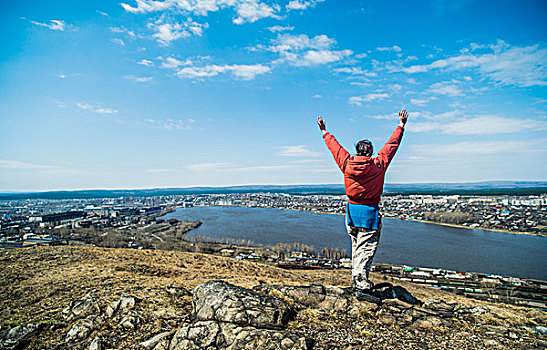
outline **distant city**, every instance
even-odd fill
[[[341,195],[299,195],[283,193],[266,193],[257,193],[181,195],[82,199],[64,199],[60,200],[46,199],[0,200],[0,244],[4,246],[29,244],[39,242],[56,241],[56,230],[63,229],[89,228],[100,229],[115,228],[130,231],[156,222],[158,217],[179,207],[204,206],[236,206],[270,208],[305,211],[317,213],[345,214],[346,197]],[[414,220],[476,228],[543,235],[547,233],[547,194],[524,196],[472,196],[450,195],[399,195],[383,197],[380,206],[384,217]]]

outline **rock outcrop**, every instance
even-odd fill
[[[194,308],[193,316],[194,322],[178,330],[171,341],[169,350],[218,349],[262,349],[266,350],[283,349],[310,349],[314,342],[282,330],[297,315],[290,305],[282,299],[258,293],[252,290],[232,285],[223,281],[211,281],[194,288],[193,300]]]
[[[13,349],[20,349],[24,347],[29,340],[39,332],[43,325],[37,324],[29,324],[24,326],[17,326],[3,332],[0,332],[0,349],[12,350]]]

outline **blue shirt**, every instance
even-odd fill
[[[379,208],[377,203],[375,204],[365,205],[353,204],[348,202],[346,208],[346,213],[347,225],[354,227],[364,228],[377,230],[379,222]]]

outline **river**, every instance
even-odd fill
[[[380,243],[374,262],[450,269],[454,270],[507,275],[534,279],[547,280],[547,237],[521,235],[476,229],[457,228],[425,223],[384,218]],[[265,208],[225,207],[194,207],[179,209],[163,217],[167,219],[174,218],[181,220],[199,220],[203,223],[198,229],[188,232],[190,236],[197,234],[217,238],[231,238],[249,240],[257,244],[268,246],[280,242],[286,243],[299,242],[314,246],[319,252],[323,247],[340,248],[351,252],[351,245],[349,237],[345,231],[344,216]]]

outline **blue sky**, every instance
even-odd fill
[[[0,191],[17,191],[61,189],[177,187],[207,185],[341,183],[342,177],[324,144],[316,123],[317,115],[323,115],[328,128],[349,151],[359,139],[370,138],[378,151],[398,123],[397,112],[403,106],[411,113],[401,148],[387,174],[388,183],[432,182],[461,182],[495,180],[547,180],[547,27],[544,16],[547,10],[545,1],[408,1],[224,0],[29,1],[1,3],[0,28],[4,32],[0,57]]]

